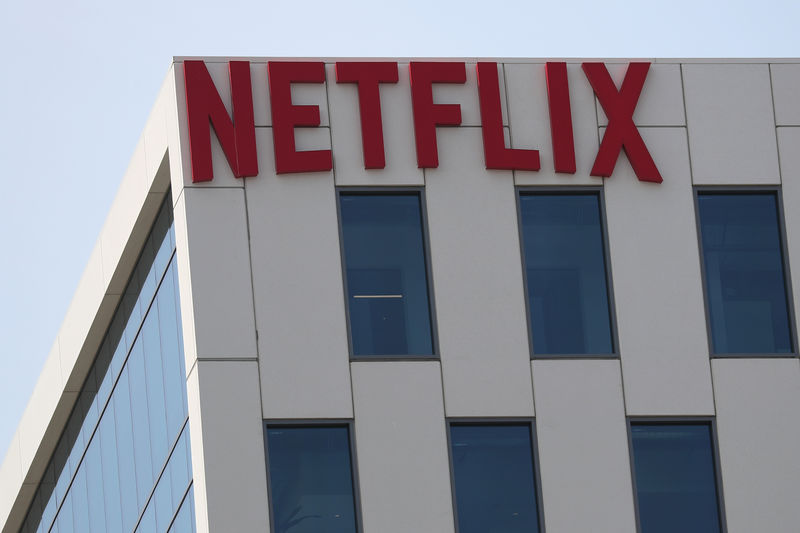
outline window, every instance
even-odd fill
[[[340,213],[351,345],[353,356],[421,356],[433,354],[433,344],[425,246],[420,194],[415,192],[400,192],[381,194],[355,192],[340,194]]]
[[[457,423],[450,426],[451,457],[454,495],[458,533],[485,533],[495,531],[506,533],[538,533],[540,527],[530,424],[525,423],[503,424],[467,424]]]
[[[713,533],[722,531],[711,423],[706,422],[694,423],[658,423],[632,422],[630,427],[639,523],[641,533]]]
[[[523,191],[520,196],[520,223],[527,289],[528,314],[534,355],[600,355],[614,353],[600,196],[597,192],[554,193],[550,192],[532,193]]]
[[[277,533],[354,533],[358,532],[352,469],[349,425],[315,426],[270,426],[265,426],[273,531]]]
[[[63,533],[67,532],[96,533],[118,531],[166,531],[192,484],[192,474],[188,439],[189,427],[181,320],[171,195],[167,194],[163,203],[79,394],[64,430],[39,484],[21,531]],[[194,515],[190,515],[182,531],[194,531]]]
[[[793,349],[781,232],[779,199],[776,191],[721,192],[698,191],[697,200],[705,280],[705,288],[712,349],[715,354],[792,353]]]

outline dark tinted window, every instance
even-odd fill
[[[790,331],[777,197],[775,193],[721,194],[701,192],[698,196],[698,204],[707,299],[713,349],[714,353],[789,353],[793,351]]]
[[[646,424],[632,423],[631,431],[640,528],[642,533],[712,533],[721,532],[711,428],[709,424]]]
[[[349,431],[347,426],[321,427],[301,427],[271,426],[266,429],[267,436],[268,462],[273,525],[274,533],[356,533],[357,525],[354,498],[354,487],[350,451]]]
[[[520,207],[530,323],[534,354],[608,354],[614,351],[612,339],[604,243],[599,198],[598,194],[531,194],[523,193],[520,198]]]
[[[539,531],[539,521],[532,453],[531,429],[527,424],[511,425],[459,425],[451,425],[451,451],[458,529],[458,533],[484,533],[496,531],[506,533],[534,533]]]
[[[342,234],[352,350],[355,356],[366,355],[429,355],[433,353],[427,274],[420,197],[417,193],[380,195],[370,194],[341,194],[340,202]]]

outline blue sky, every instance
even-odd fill
[[[142,0],[131,3],[81,0],[0,2],[0,43],[4,56],[0,92],[0,302],[0,453],[5,453],[35,384],[173,55],[291,56],[630,57],[800,57],[800,1],[753,2],[696,0],[660,2],[605,0],[562,2],[405,0],[401,2],[348,1],[259,2]]]

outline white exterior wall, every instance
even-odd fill
[[[568,70],[578,172],[572,176],[553,172],[544,60],[499,60],[502,103],[507,136],[514,147],[540,149],[540,172],[489,171],[484,166],[474,63],[467,63],[467,85],[435,87],[435,103],[461,103],[463,123],[459,128],[438,128],[440,168],[421,171],[416,164],[407,58],[399,60],[400,83],[380,86],[387,169],[364,171],[356,87],[334,82],[333,60],[326,60],[327,83],[294,85],[294,103],[320,106],[322,127],[297,130],[298,149],[334,149],[332,172],[276,175],[265,59],[252,59],[251,66],[260,175],[236,180],[213,134],[214,178],[210,183],[192,184],[181,59],[168,78],[81,285],[0,473],[0,518],[12,532],[20,523],[159,204],[172,183],[190,411],[198,531],[269,531],[263,420],[352,420],[363,533],[447,532],[454,530],[447,443],[448,418],[518,417],[535,419],[545,527],[551,532],[636,532],[626,417],[716,416],[728,532],[790,532],[800,521],[790,496],[800,491],[795,450],[799,447],[800,368],[797,359],[710,359],[692,186],[705,185],[781,185],[792,286],[800,287],[800,97],[800,65],[795,61],[653,61],[634,119],[662,175],[663,184],[638,182],[623,153],[611,179],[588,176],[607,120],[576,60],[570,60]],[[349,361],[335,187],[394,186],[424,190],[438,353],[433,361]],[[619,359],[530,361],[515,187],[590,185],[603,191]],[[226,59],[206,60],[223,101],[231,108]],[[614,80],[620,84],[626,62],[616,59],[607,63]]]

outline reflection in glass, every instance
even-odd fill
[[[423,228],[419,194],[341,194],[340,199],[343,255],[346,268],[347,293],[353,355],[431,355],[433,350]]]
[[[773,193],[723,194],[699,193],[698,203],[707,298],[713,347],[714,353],[792,353],[792,347],[783,262],[783,254],[779,227],[777,197]]]
[[[534,354],[609,354],[613,351],[605,256],[599,199],[598,194],[523,194],[519,197],[531,332]]]
[[[266,428],[272,517],[275,533],[357,533],[349,434],[347,426],[302,427],[271,427]]]
[[[709,424],[655,424],[631,423],[631,433],[639,519],[642,533],[711,533],[720,532],[719,512],[711,429]]]
[[[163,502],[160,532],[166,529],[180,500],[172,495],[180,490],[181,498],[191,483],[191,471],[188,465],[188,444],[182,444],[173,453],[165,474],[159,478],[170,448],[187,425],[187,414],[183,350],[179,328],[180,320],[171,210],[171,202],[168,198],[163,205],[106,334],[35,496],[21,532],[94,533],[133,531],[142,510],[155,489]],[[151,514],[147,512],[140,526],[141,531],[147,530]]]
[[[532,453],[531,429],[528,424],[498,425],[485,425],[460,424],[451,426],[451,454],[458,527],[458,533],[535,533],[539,531],[539,521]]]

